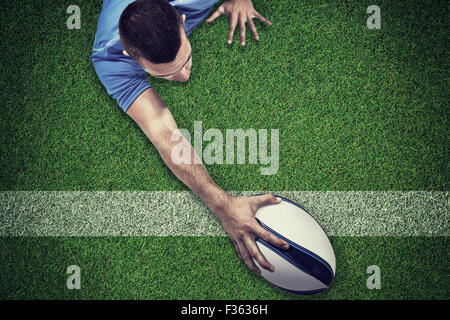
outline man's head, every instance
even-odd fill
[[[169,80],[180,81],[187,81],[190,76],[190,72],[192,64],[192,49],[184,28],[185,16],[180,16],[176,10],[165,0],[137,0],[127,6],[121,15],[119,22],[119,27],[120,39],[124,50],[124,54],[129,56],[143,67],[152,76]]]

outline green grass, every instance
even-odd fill
[[[274,176],[260,177],[259,165],[209,165],[208,169],[214,179],[226,190],[446,190],[448,186],[448,59],[445,46],[448,28],[447,5],[425,2],[381,2],[382,30],[367,30],[364,2],[256,1],[255,6],[274,23],[270,28],[257,23],[261,41],[248,40],[244,49],[235,41],[230,47],[226,43],[228,20],[223,17],[212,25],[202,24],[192,33],[193,61],[192,77],[186,85],[153,79],[149,80],[170,108],[179,126],[192,130],[194,120],[202,120],[204,130],[211,128],[273,128],[280,129],[280,171]],[[67,16],[63,3],[23,1],[2,4],[3,59],[1,103],[7,111],[2,114],[2,168],[0,190],[174,190],[187,189],[164,165],[156,151],[131,118],[125,115],[107,94],[97,77],[89,59],[101,5],[97,2],[81,1],[82,30],[68,30],[65,25]]]
[[[206,167],[214,180],[226,190],[449,190],[449,111],[448,6],[445,2],[378,1],[382,17],[382,30],[368,30],[366,25],[368,1],[255,1],[255,8],[274,23],[270,28],[256,21],[260,42],[253,41],[247,29],[247,45],[241,49],[236,33],[232,46],[227,45],[228,20],[222,17],[211,25],[201,24],[190,36],[193,52],[192,78],[185,84],[149,79],[171,110],[180,128],[192,129],[194,120],[201,120],[204,128],[280,129],[280,170],[275,176],[260,176],[259,165],[211,165]],[[40,0],[4,1],[0,4],[2,64],[0,102],[4,109],[1,118],[0,190],[187,190],[164,164],[155,149],[131,119],[123,113],[101,85],[89,59],[101,5],[99,1],[78,0],[82,16],[82,30],[68,30],[66,8],[73,2]],[[300,298],[274,288],[248,271],[236,258],[229,240],[224,238],[4,238],[0,239],[0,297],[13,298],[264,298],[283,299]],[[448,238],[333,238],[339,268],[336,282],[329,292],[314,297],[326,299],[449,298]],[[76,292],[65,289],[65,268],[70,264],[79,264],[82,268],[85,289]],[[377,263],[382,269],[382,291],[372,291],[365,289],[366,267]]]
[[[233,251],[231,241],[225,237],[137,237],[103,238],[10,238],[0,241],[1,256],[0,265],[3,275],[0,279],[0,298],[17,299],[45,298],[50,299],[247,299],[448,299],[450,283],[448,276],[448,238],[442,237],[431,238],[411,237],[394,238],[384,237],[333,237],[332,242],[337,255],[337,273],[335,281],[327,292],[316,295],[302,296],[286,292],[273,286],[245,267]],[[70,290],[66,289],[67,267],[74,264],[81,268],[81,290]],[[368,290],[365,283],[370,275],[366,273],[367,266],[377,264],[381,270],[381,290]]]

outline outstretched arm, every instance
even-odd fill
[[[172,134],[179,129],[170,111],[153,88],[144,91],[127,110],[127,114],[136,122],[157,149],[164,162],[174,173],[184,183],[203,200],[206,204],[220,219],[224,227],[229,234],[235,246],[237,253],[254,272],[261,272],[255,264],[252,257],[263,267],[269,270],[273,270],[273,266],[265,259],[256,245],[255,238],[258,237],[278,247],[287,249],[288,243],[276,237],[261,227],[255,219],[256,210],[261,206],[280,202],[272,194],[255,197],[232,197],[224,191],[214,182],[201,162],[188,164],[183,163],[177,164],[172,161],[171,156],[173,148],[181,143],[185,144],[185,148],[190,154],[194,154],[198,157],[189,142],[180,135],[181,141],[173,141]]]

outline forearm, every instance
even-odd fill
[[[201,162],[195,150],[187,140],[180,134],[177,140],[172,139],[174,133],[177,129],[176,126],[169,126],[157,132],[157,137],[152,137],[152,142],[157,149],[161,157],[166,164],[177,177],[202,199],[213,212],[220,215],[221,210],[229,199],[231,197],[218,186],[210,176],[203,164]],[[172,154],[175,147],[182,145],[183,151],[192,156],[192,160],[190,164],[182,163],[175,163],[172,158]],[[193,162],[194,157],[198,160]]]
[[[178,140],[171,139],[174,133],[179,133],[177,125],[170,111],[156,92],[151,88],[142,93],[128,109],[127,113],[139,126],[156,148],[163,160],[176,176],[203,200],[214,213],[220,214],[222,208],[228,201],[230,196],[225,192],[214,182],[201,162],[194,149],[186,139],[182,138],[181,133]],[[186,153],[197,157],[198,161],[189,164],[185,163],[179,163],[172,161],[172,152],[182,143]]]

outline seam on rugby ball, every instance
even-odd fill
[[[272,233],[278,237],[288,242],[290,246],[291,246],[305,255],[309,256],[320,264],[326,269],[328,274],[331,275],[331,279],[329,279],[329,284],[323,281],[313,274],[308,270],[300,266],[296,261],[292,259],[284,253],[282,249],[279,249],[259,238],[256,238],[256,242],[257,241],[264,245],[269,249],[277,254],[290,263],[295,267],[305,273],[313,277],[328,287],[334,282],[335,275],[330,265],[322,258],[316,254],[284,237],[273,230],[264,224],[256,218],[263,228]]]

